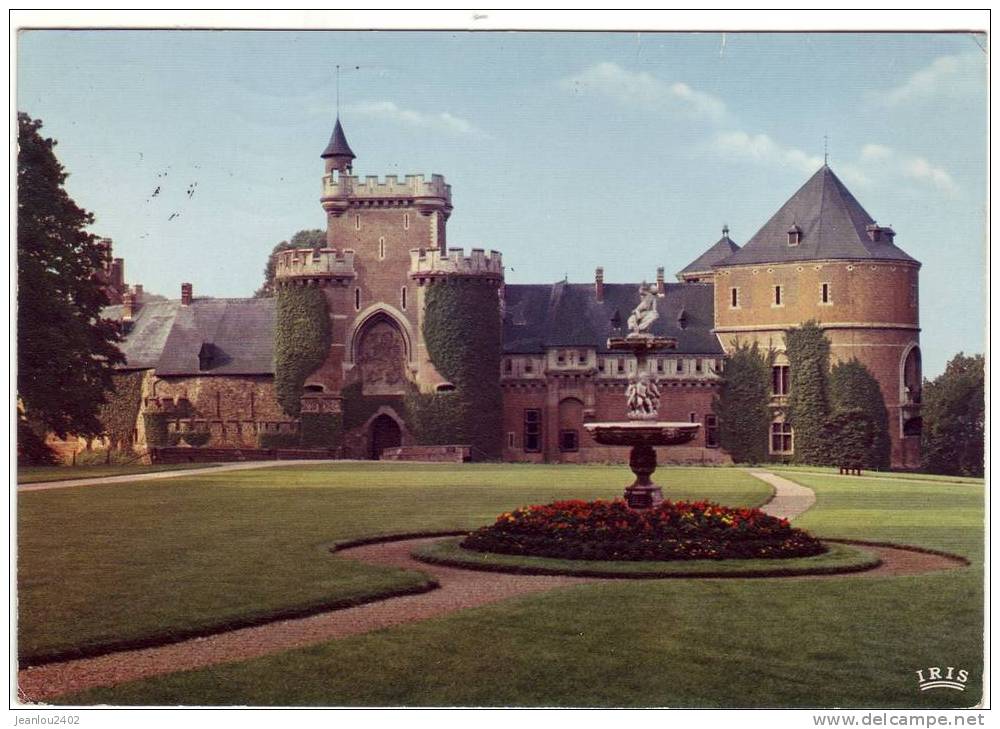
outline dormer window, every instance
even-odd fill
[[[687,328],[688,320],[688,316],[686,310],[682,309],[678,315],[677,321],[679,328],[683,330]]]
[[[203,371],[211,369],[215,363],[216,355],[216,350],[214,344],[207,342],[203,342],[199,351],[199,370]]]
[[[787,242],[789,246],[796,246],[800,244],[802,237],[802,230],[797,225],[793,225],[787,232],[788,237]]]

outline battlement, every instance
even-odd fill
[[[447,207],[451,206],[451,186],[445,183],[443,175],[433,174],[428,181],[423,175],[407,175],[402,179],[395,175],[388,175],[384,179],[377,176],[360,177],[333,172],[323,177],[323,198],[383,199],[422,199],[433,198],[440,199]]]
[[[351,249],[340,250],[331,248],[304,248],[282,251],[275,255],[275,280],[298,278],[353,278],[356,274],[354,263],[355,250]]]
[[[469,256],[464,256],[464,248],[449,248],[446,253],[436,249],[419,249],[411,249],[410,253],[411,259],[410,276],[416,278],[429,278],[452,275],[485,277],[503,279],[502,257],[500,252],[491,250],[487,253],[484,249],[472,248]]]

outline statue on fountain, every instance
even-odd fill
[[[628,319],[629,337],[652,336],[649,330],[652,325],[659,317],[656,304],[657,294],[655,288],[647,285],[645,281],[638,287],[641,299],[639,304],[632,312]]]
[[[657,418],[660,394],[657,384],[645,371],[631,382],[626,389],[627,411],[627,418],[634,420],[653,420]]]

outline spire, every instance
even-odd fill
[[[352,165],[352,161],[356,156],[351,149],[348,143],[338,115],[332,135],[326,148],[321,155],[321,158],[331,160],[327,163],[329,168],[341,171],[350,171]]]

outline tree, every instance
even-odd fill
[[[858,409],[864,412],[872,428],[872,440],[868,451],[864,458],[862,467],[872,469],[886,469],[890,467],[891,447],[888,413],[879,383],[869,370],[855,358],[849,361],[835,363],[830,371],[829,384],[830,401],[834,411]]]
[[[320,248],[326,246],[326,235],[324,231],[319,229],[299,230],[290,240],[282,241],[275,245],[268,257],[264,270],[264,281],[261,287],[254,294],[254,298],[267,298],[274,297],[276,292],[274,284],[275,270],[274,255],[281,251],[302,248]]]
[[[830,344],[821,328],[813,321],[785,331],[786,354],[788,358],[790,379],[786,419],[794,428],[795,446],[794,460],[799,463],[805,463],[817,465],[825,464],[828,460],[822,431],[830,412],[827,382],[829,367]]]
[[[985,424],[985,400],[984,396],[985,362],[983,355],[966,356],[960,352],[948,364],[944,373],[932,381],[924,381],[921,409],[923,423],[922,438],[923,469],[932,473],[971,476],[982,476],[984,472]]]
[[[718,416],[720,445],[729,453],[736,462],[751,463],[765,462],[767,456],[767,445],[771,418],[770,403],[770,390],[772,353],[761,351],[757,343],[737,343],[724,362],[719,393],[713,401],[713,411]]]
[[[824,424],[822,430],[827,452],[826,459],[829,463],[842,469],[862,469],[867,467],[871,456],[875,434],[875,426],[869,414],[865,409],[852,407],[836,410]]]
[[[26,421],[39,436],[50,430],[62,437],[72,433],[91,438],[103,432],[97,410],[113,387],[112,376],[115,366],[125,361],[115,343],[121,340],[117,323],[101,317],[101,309],[109,303],[102,285],[103,255],[97,237],[84,229],[95,221],[93,215],[77,206],[63,187],[68,175],[53,152],[56,142],[39,134],[43,122],[18,113],[18,183],[17,242],[18,287],[17,339],[18,353],[17,393]]]

